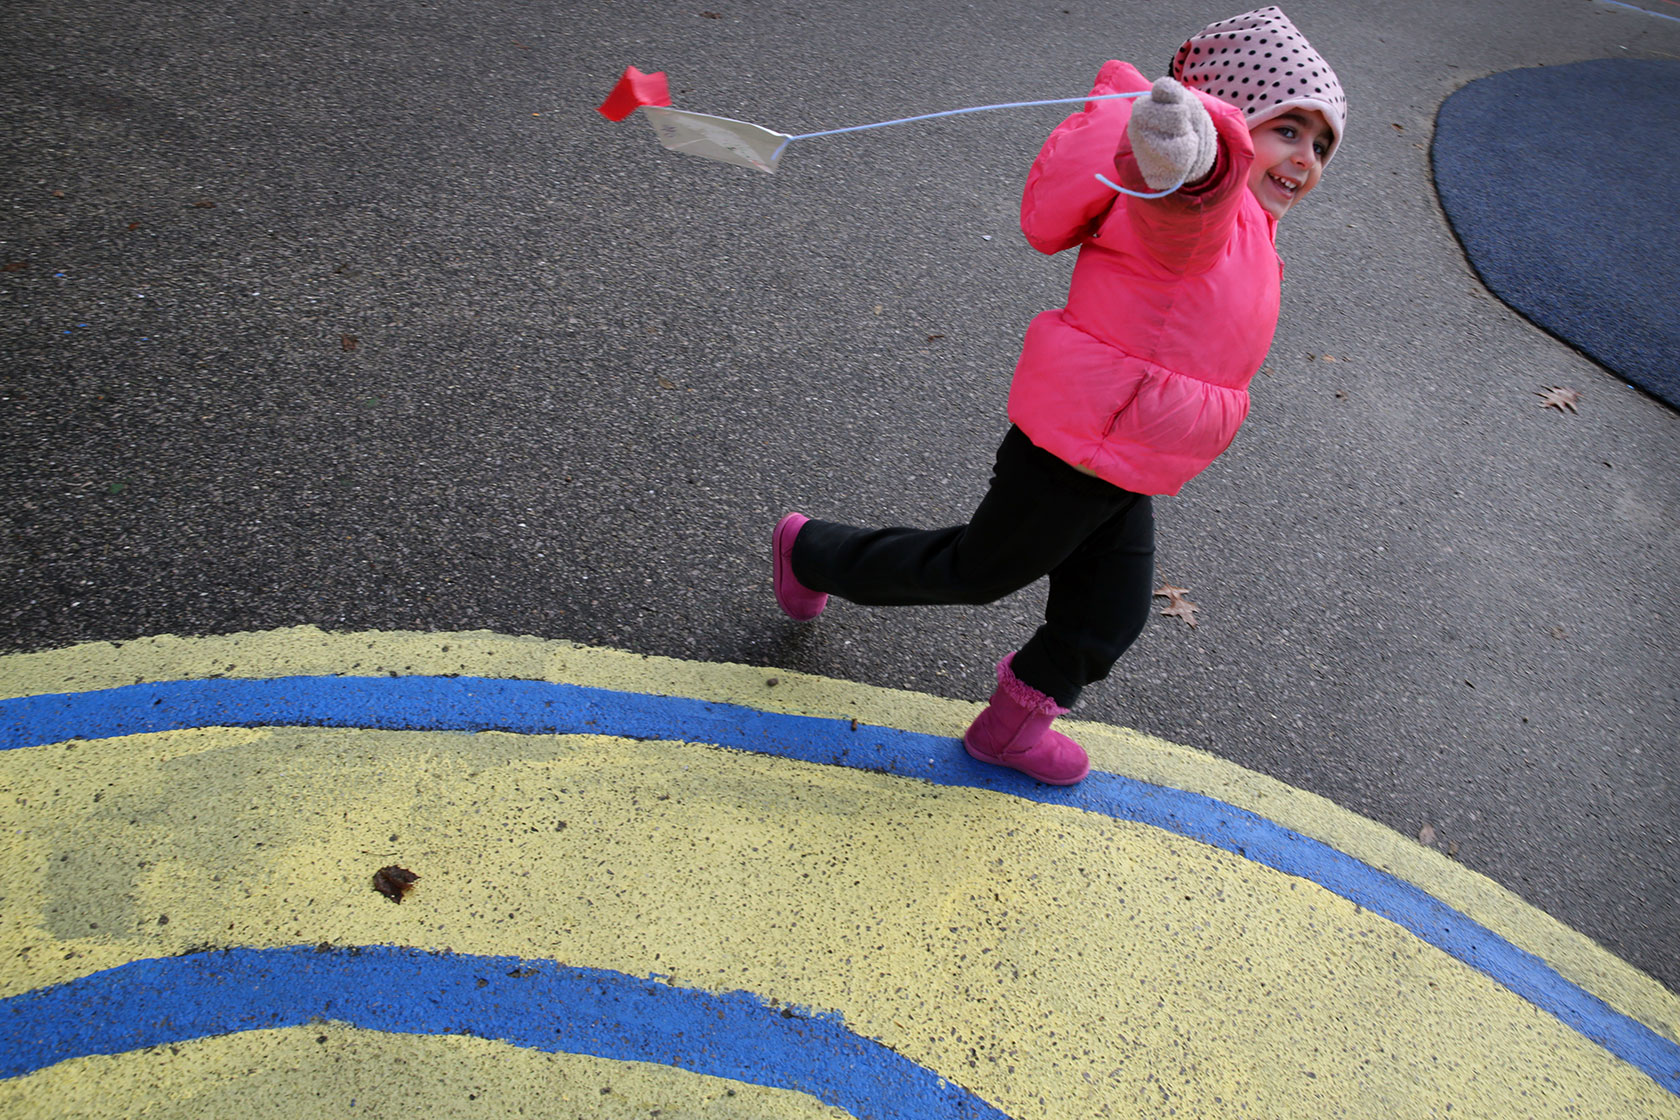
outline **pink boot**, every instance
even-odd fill
[[[773,586],[777,603],[788,616],[797,621],[805,621],[816,618],[825,608],[829,597],[826,593],[815,592],[801,584],[793,574],[791,559],[792,548],[800,531],[809,518],[799,513],[788,513],[779,522],[773,531]]]
[[[981,761],[1012,768],[1045,783],[1055,785],[1074,785],[1089,774],[1088,754],[1075,741],[1049,728],[1054,718],[1067,712],[1049,696],[1021,682],[1012,672],[1013,651],[997,665],[998,685],[986,708],[964,734],[964,747],[971,756]]]

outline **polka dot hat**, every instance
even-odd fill
[[[1322,112],[1333,133],[1333,144],[1325,162],[1339,149],[1346,117],[1346,99],[1336,74],[1278,7],[1268,6],[1212,24],[1185,42],[1174,58],[1169,74],[1179,81],[1243,109],[1250,129],[1297,106]]]

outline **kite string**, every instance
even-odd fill
[[[1149,91],[1009,103],[955,109],[880,122],[790,136],[790,141],[866,130],[950,116],[991,110],[1020,108],[1104,100],[1135,98],[1148,95]]]
[[[850,133],[976,112],[1121,99],[1131,99],[1147,96],[1150,90],[1126,93],[1008,103],[962,108],[867,124],[795,135],[787,137],[777,151],[776,156],[792,141]],[[1166,197],[1183,185],[1183,180],[1164,190],[1150,193],[1131,190],[1116,184],[1098,172],[1094,178],[1115,191],[1135,197],[1149,199]]]

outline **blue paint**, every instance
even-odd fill
[[[1680,1095],[1680,1046],[1558,975],[1550,966],[1418,888],[1251,812],[1202,795],[1097,772],[1075,787],[1046,787],[1019,774],[973,761],[949,739],[848,721],[771,713],[736,705],[525,680],[413,676],[190,680],[142,684],[85,693],[40,695],[0,701],[0,749],[195,727],[314,726],[399,730],[502,731],[526,734],[578,733],[715,745],[812,763],[870,769],[941,785],[988,789],[1041,803],[1071,807],[1170,831],[1313,882],[1385,918],[1490,977]]]
[[[507,957],[459,955],[385,946],[320,949],[303,946],[264,950],[241,948],[138,961],[0,1001],[0,1077],[15,1077],[76,1056],[113,1054],[233,1032],[293,1027],[324,1019],[376,1031],[428,1035],[466,1034],[536,1050],[662,1064],[752,1084],[800,1092],[864,1118],[1008,1120],[998,1109],[883,1045],[848,1031],[840,1017],[772,1007],[748,992],[714,993],[680,988],[623,973]]]

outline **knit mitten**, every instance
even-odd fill
[[[1128,134],[1139,169],[1150,188],[1159,191],[1184,183],[1193,183],[1207,175],[1212,168],[1216,152],[1216,141],[1214,125],[1206,109],[1192,92],[1172,78],[1162,77],[1154,81],[1150,97],[1136,100],[1128,126]]]

